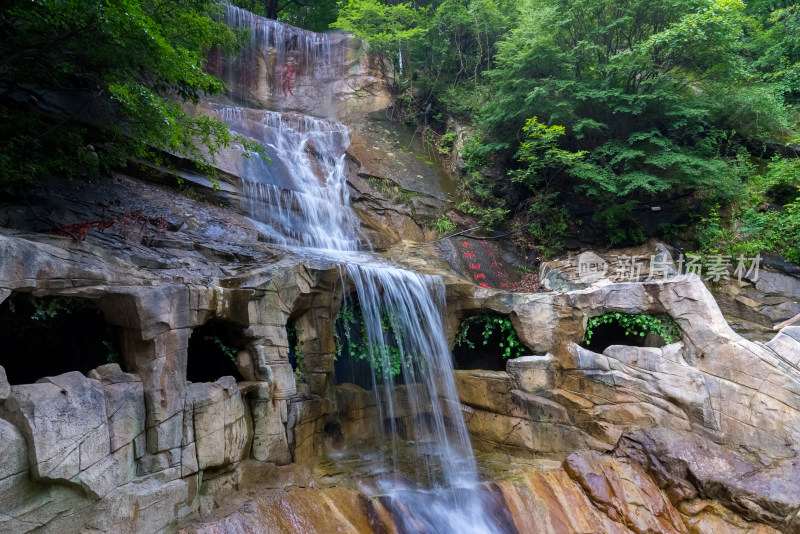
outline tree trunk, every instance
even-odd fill
[[[265,9],[266,17],[270,19],[277,19],[278,13],[279,11],[278,0],[264,0]]]

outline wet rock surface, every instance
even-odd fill
[[[241,208],[241,179],[221,162],[220,190],[178,159],[171,168],[142,164],[102,181],[53,182],[38,189],[4,190],[0,204],[0,303],[12,294],[92,299],[121,337],[120,363],[47,377],[34,384],[10,384],[0,366],[0,532],[397,532],[398,508],[368,484],[372,471],[320,460],[327,454],[342,457],[350,444],[379,445],[386,400],[354,384],[336,384],[333,320],[351,286],[338,266],[345,261],[364,261],[364,256],[334,257],[269,245]],[[339,37],[348,70],[331,113],[351,120],[353,140],[347,158],[349,187],[366,236],[385,256],[416,270],[442,276],[447,287],[447,333],[452,341],[462,317],[488,311],[508,316],[530,354],[507,362],[506,371],[456,371],[462,413],[476,449],[494,454],[482,463],[482,498],[503,532],[683,532],[748,533],[797,532],[800,507],[797,466],[800,426],[800,326],[788,326],[773,336],[770,325],[798,313],[797,273],[769,266],[758,279],[709,291],[700,278],[673,273],[667,280],[626,282],[607,279],[578,284],[570,282],[574,260],[550,264],[542,277],[545,293],[516,293],[479,287],[464,263],[462,243],[435,240],[430,224],[448,210],[448,188],[434,170],[403,147],[408,145],[386,122],[366,119],[367,112],[386,106],[379,64],[357,53],[353,43]],[[589,319],[613,311],[669,315],[681,329],[681,341],[662,347],[611,346],[598,353],[580,345]],[[192,333],[213,319],[232,332],[229,357],[244,381],[225,375],[208,382],[187,382]],[[240,90],[249,99],[303,111],[321,104],[306,82],[294,101],[273,86],[274,77],[262,76]],[[411,409],[408,392],[415,384],[399,385],[395,423],[406,428],[429,412]],[[265,74],[276,58],[267,53],[254,75]],[[647,253],[669,255],[665,246],[650,242]],[[487,259],[507,264],[505,251]]]
[[[101,366],[86,376],[73,372],[29,385],[8,385],[2,407],[3,440],[9,453],[0,470],[5,532],[61,531],[152,532],[176,530],[181,521],[211,514],[209,521],[188,527],[186,532],[261,531],[307,517],[307,532],[319,532],[319,513],[346,532],[393,531],[391,507],[353,487],[305,488],[313,479],[298,466],[348,442],[377,443],[378,405],[372,392],[348,384],[334,386],[332,321],[341,297],[339,268],[319,258],[303,257],[267,245],[236,210],[176,196],[157,184],[117,175],[117,218],[136,208],[149,215],[143,229],[123,235],[121,222],[102,233],[92,230],[82,242],[45,233],[37,218],[20,218],[0,235],[0,278],[6,298],[12,292],[85,297],[95,300],[109,322],[122,329],[122,365]],[[766,344],[747,340],[732,330],[701,280],[690,276],[662,281],[597,285],[564,293],[513,293],[481,288],[446,271],[448,262],[436,258],[436,248],[405,247],[404,262],[446,277],[452,333],[463,314],[479,309],[508,314],[531,355],[508,361],[507,371],[457,371],[455,377],[474,448],[519,458],[547,458],[553,466],[527,470],[519,480],[497,478],[488,494],[520,532],[586,532],[600,524],[603,532],[793,532],[798,511],[795,462],[798,439],[798,327],[787,327]],[[680,325],[682,341],[663,347],[610,346],[600,354],[579,346],[587,319],[611,310],[668,314]],[[231,324],[241,341],[236,359],[245,383],[227,377],[213,383],[187,384],[188,341],[193,329],[213,318]],[[102,188],[90,195],[54,186],[50,202],[62,208],[49,216],[54,223],[103,217]],[[306,353],[305,381],[295,381],[286,326],[291,320],[300,330]],[[164,236],[156,223],[162,212],[168,221]],[[130,522],[136,508],[151,510]],[[410,419],[415,414],[400,410],[397,417]],[[273,488],[267,496],[259,495],[264,484]],[[289,504],[296,516],[285,516]]]

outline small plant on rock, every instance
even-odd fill
[[[590,318],[587,325],[584,341],[588,347],[591,343],[591,339],[596,328],[603,324],[616,323],[625,329],[625,335],[646,336],[649,332],[661,336],[667,344],[680,340],[680,332],[678,326],[672,318],[667,316],[661,317],[656,317],[644,314],[629,314],[618,312],[612,312],[599,316]]]

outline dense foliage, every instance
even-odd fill
[[[212,0],[8,0],[0,13],[0,137],[0,182],[26,181],[38,176],[90,174],[137,157],[158,158],[160,151],[176,152],[207,168],[221,147],[229,145],[233,139],[227,126],[206,116],[190,112],[185,103],[197,103],[201,95],[222,92],[224,83],[203,71],[208,51],[213,47],[234,48],[238,37],[216,18],[220,5]]]
[[[339,1],[335,0],[235,0],[229,2],[258,15],[273,19],[316,32],[324,32],[337,18]]]
[[[800,14],[796,6],[778,1],[746,4],[740,0],[529,0],[437,0],[415,4],[376,0],[349,0],[342,4],[336,26],[356,33],[403,70],[396,83],[405,120],[450,135],[454,117],[471,132],[461,151],[464,164],[460,210],[476,217],[487,228],[512,224],[542,248],[558,248],[582,219],[610,243],[640,242],[650,235],[673,238],[719,206],[730,216],[726,226],[739,240],[748,238],[756,228],[773,227],[781,234],[765,245],[790,256],[791,243],[800,240],[795,215],[800,182],[795,153],[787,146],[799,140],[797,106],[800,95]],[[783,172],[782,190],[760,188],[766,176]],[[776,208],[753,203],[759,197]],[[651,210],[663,207],[660,219]]]
[[[334,335],[336,351],[335,358],[348,357],[358,360],[367,360],[377,381],[402,374],[405,368],[409,371],[425,372],[425,360],[417,355],[404,352],[400,347],[407,325],[391,310],[382,310],[380,315],[383,338],[383,343],[379,345],[370,342],[362,310],[358,302],[346,301],[342,305],[335,318],[335,326]]]

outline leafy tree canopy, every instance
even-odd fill
[[[0,150],[0,181],[19,181],[53,173],[70,175],[93,171],[137,157],[155,157],[160,149],[186,156],[203,166],[209,166],[218,150],[233,140],[227,126],[206,116],[193,114],[185,104],[197,103],[200,95],[222,92],[224,83],[202,70],[211,47],[235,48],[238,37],[216,18],[220,5],[211,0],[9,0],[0,14],[0,129],[4,142]]]
[[[635,211],[682,197],[697,215],[716,205],[727,205],[736,199],[754,170],[755,159],[771,156],[765,146],[797,139],[797,100],[800,95],[800,18],[797,7],[781,0],[755,0],[748,6],[741,0],[529,0],[514,3],[501,0],[445,0],[419,6],[379,0],[348,0],[336,25],[364,36],[398,63],[402,55],[407,72],[398,79],[398,91],[407,121],[447,129],[446,117],[456,117],[470,126],[471,137],[463,147],[462,211],[478,216],[487,228],[512,221],[541,243],[557,246],[568,233],[568,211],[587,213],[613,244],[645,239]],[[384,13],[403,13],[393,19]]]

